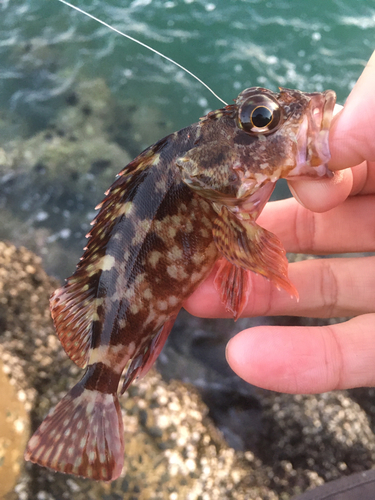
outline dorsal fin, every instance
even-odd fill
[[[65,285],[54,292],[51,297],[50,302],[51,313],[59,339],[68,356],[80,367],[85,367],[88,361],[94,322],[98,320],[97,308],[101,301],[97,297],[99,281],[102,271],[107,269],[113,265],[113,257],[106,254],[106,248],[115,231],[116,224],[123,218],[131,216],[133,206],[131,201],[143,179],[147,174],[147,170],[154,163],[158,153],[167,141],[168,138],[164,138],[143,152],[122,171],[118,174],[118,178],[106,193],[106,198],[97,206],[100,210],[93,222],[93,227],[87,236],[89,240],[87,246],[74,274],[67,280]]]

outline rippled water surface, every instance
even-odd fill
[[[375,1],[360,2],[353,0],[317,1],[311,2],[272,0],[238,0],[229,2],[225,0],[132,0],[74,2],[89,12],[173,58],[199,76],[227,102],[231,102],[241,90],[249,86],[260,85],[275,90],[279,85],[309,91],[332,88],[338,93],[338,101],[344,101],[361,72],[375,45]],[[0,110],[2,146],[17,137],[28,138],[47,127],[66,103],[66,98],[77,83],[99,77],[104,79],[115,100],[154,110],[167,133],[192,123],[209,110],[222,106],[203,86],[175,66],[55,0],[3,0],[0,4],[1,23],[0,58]],[[66,239],[72,232],[70,225],[71,212],[62,220],[52,219],[41,192],[27,204],[28,192],[37,189],[37,184],[25,190],[14,188],[12,202],[26,207],[16,215],[30,225],[49,223],[50,239]],[[146,146],[155,123],[144,114],[137,141],[131,149],[132,156]],[[84,217],[82,230],[74,232],[77,241],[70,243],[78,249],[82,248],[89,221]],[[9,203],[9,187],[6,196],[3,182],[0,186],[0,211]],[[47,265],[50,271],[60,276],[59,266]],[[92,207],[101,199],[101,192],[93,196]],[[56,200],[54,210],[58,212],[60,200]],[[35,211],[41,212],[35,223]],[[22,190],[22,200],[16,201]]]
[[[342,101],[346,97],[374,46],[375,1],[359,2],[354,0],[318,1],[314,2],[247,0],[229,2],[225,1],[187,0],[183,1],[139,0],[130,1],[110,0],[75,3],[82,8],[173,58],[198,75],[229,103],[246,86],[263,85],[274,89],[280,85],[312,91],[333,87]],[[208,108],[215,108],[220,104],[200,85],[176,67],[55,0],[14,0],[2,2],[2,33],[0,50],[1,64],[1,105],[34,120],[36,125],[47,121],[56,100],[79,75],[105,77],[115,95],[129,97],[136,102],[147,100],[159,106],[167,116],[172,115],[176,128],[188,124]]]

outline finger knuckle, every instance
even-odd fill
[[[334,316],[338,301],[338,281],[329,259],[323,259],[322,264],[320,268],[320,273],[319,280],[320,288],[321,300],[326,317],[330,317]]]

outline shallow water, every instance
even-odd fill
[[[131,1],[79,2],[79,6],[173,58],[199,76],[227,102],[231,102],[241,90],[249,86],[260,85],[275,90],[279,85],[309,91],[318,91],[332,87],[337,93],[339,103],[344,101],[361,72],[375,45],[375,1],[359,2],[353,0],[317,1],[313,2],[248,0],[227,1],[187,0],[135,0]],[[99,77],[105,80],[116,102],[133,103],[137,108],[132,120],[137,122],[136,140],[127,149],[133,157],[161,133],[155,123],[163,123],[163,135],[192,123],[209,110],[221,107],[221,103],[196,81],[168,62],[116,34],[55,0],[4,0],[0,5],[1,24],[0,55],[0,123],[1,146],[5,148],[15,137],[28,138],[47,127],[56,117],[77,83]],[[45,257],[49,252],[49,245],[60,241],[70,251],[63,266],[57,257],[45,263],[48,271],[62,278],[72,269],[85,243],[84,236],[88,229],[94,206],[102,197],[103,188],[93,189],[91,206],[83,210],[79,197],[67,208],[63,199],[51,194],[48,205],[37,176],[30,186],[15,184],[9,188],[6,166],[0,169],[0,219],[14,226],[23,225],[18,233],[46,228],[48,235],[40,244],[30,245],[30,238],[17,237],[17,227],[0,235],[25,244]],[[15,223],[9,222],[9,207],[17,206]],[[71,220],[82,219],[81,228],[73,227]],[[66,215],[54,218],[53,213],[60,212]],[[43,169],[37,172],[42,181]]]

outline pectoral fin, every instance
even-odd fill
[[[235,266],[244,270],[252,271],[265,277],[274,283],[278,289],[282,288],[292,296],[298,298],[298,292],[289,280],[287,272],[288,267],[288,263],[285,250],[279,240],[275,235],[264,229],[251,220],[240,220],[231,212],[227,208],[223,206],[213,225],[213,235],[215,243],[218,249],[229,262]],[[243,284],[243,277],[241,281]]]

